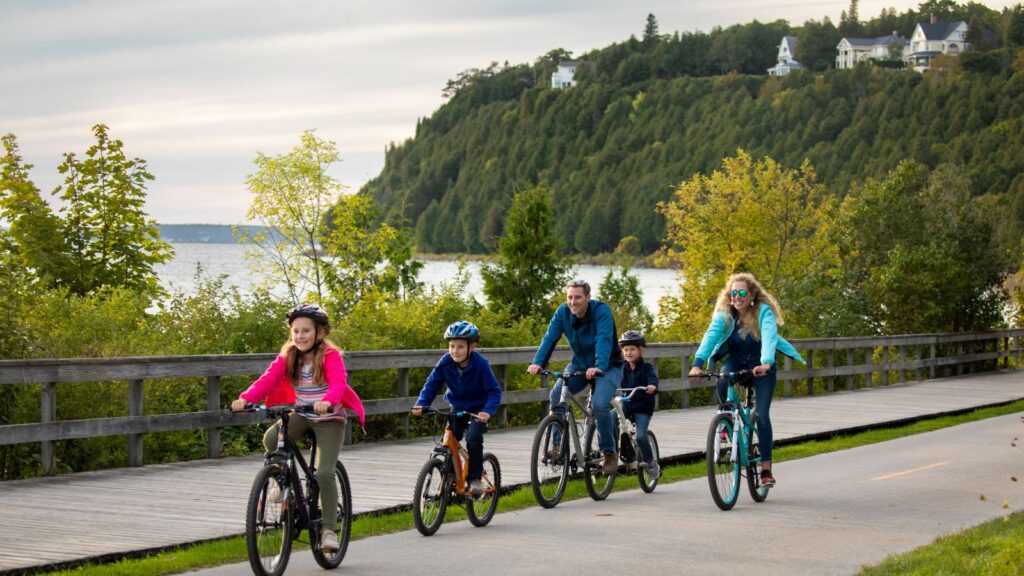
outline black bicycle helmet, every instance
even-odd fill
[[[444,338],[447,342],[453,339],[463,339],[469,342],[478,342],[480,336],[478,328],[471,322],[460,320],[449,325],[444,334]]]
[[[620,337],[618,343],[621,346],[629,345],[638,346],[646,346],[646,342],[645,338],[641,332],[636,330],[626,330]]]
[[[286,322],[290,326],[295,319],[299,317],[306,317],[311,319],[317,324],[322,326],[329,330],[331,327],[327,313],[321,308],[314,304],[308,304],[304,303],[292,309],[287,315]]]

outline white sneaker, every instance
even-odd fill
[[[478,498],[485,493],[485,489],[481,480],[474,480],[470,482],[469,489],[469,494],[471,497]]]
[[[661,473],[659,462],[655,461],[648,465],[648,476],[651,481],[656,480],[660,477]]]
[[[339,548],[339,541],[334,531],[328,529],[324,529],[321,534],[320,547],[322,551],[329,552],[336,552]]]

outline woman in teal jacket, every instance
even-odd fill
[[[731,275],[718,298],[711,322],[701,341],[690,376],[700,376],[709,360],[724,360],[722,372],[731,372],[752,368],[756,401],[755,410],[762,461],[761,484],[768,487],[776,484],[771,469],[773,435],[770,417],[770,407],[777,380],[775,361],[776,352],[780,352],[802,363],[803,359],[791,344],[778,335],[777,326],[784,323],[776,299],[764,289],[751,273],[740,273]],[[717,385],[719,399],[726,399],[728,383],[724,378]]]

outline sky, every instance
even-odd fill
[[[143,158],[156,179],[149,184],[146,212],[160,223],[244,223],[251,196],[244,183],[256,154],[281,155],[296,146],[303,131],[314,128],[319,137],[335,142],[343,160],[330,173],[353,192],[382,171],[385,146],[413,137],[417,119],[428,117],[443,104],[442,88],[462,70],[487,67],[491,62],[528,63],[557,47],[577,55],[643,34],[648,13],[656,15],[661,33],[704,31],[752,21],[786,20],[794,25],[828,16],[835,23],[850,1],[744,0],[709,2],[705,0],[492,0],[488,3],[465,0],[177,0],[162,2],[130,0],[0,0],[0,134],[15,133],[24,161],[34,165],[31,177],[46,198],[62,181],[57,169],[67,151],[81,155],[95,141],[90,128],[99,122],[109,126],[111,136],[124,142],[127,156]],[[860,1],[861,19],[877,16],[885,6],[905,11],[919,2]],[[984,3],[995,10],[1018,3],[993,1]]]

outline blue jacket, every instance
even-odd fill
[[[620,388],[632,388],[640,386],[654,385],[657,389],[659,382],[658,376],[652,365],[639,358],[635,369],[631,369],[628,362],[623,362],[623,376]],[[657,391],[653,394],[649,394],[645,391],[637,391],[629,402],[630,410],[635,413],[652,415],[655,407],[655,398]]]
[[[430,406],[443,384],[447,384],[447,391],[444,397],[453,410],[460,411],[485,412],[492,415],[496,412],[501,402],[502,392],[488,361],[482,354],[474,351],[470,355],[466,368],[460,368],[448,352],[441,357],[428,376],[424,386],[416,402],[416,406]]]
[[[718,360],[728,355],[728,347],[722,348],[735,328],[736,323],[731,313],[716,311],[695,355],[695,365],[702,368],[709,359]],[[776,352],[780,352],[804,364],[804,359],[790,343],[778,335],[776,318],[772,308],[765,303],[761,303],[758,316],[761,346],[760,360],[762,364],[774,364]]]
[[[617,340],[615,323],[611,309],[608,305],[595,299],[590,299],[584,318],[578,318],[573,314],[566,303],[561,304],[551,318],[548,329],[534,358],[533,364],[547,366],[549,360],[559,339],[564,334],[573,353],[572,365],[578,370],[584,370],[595,367],[606,373],[610,367],[621,365],[622,359]]]

